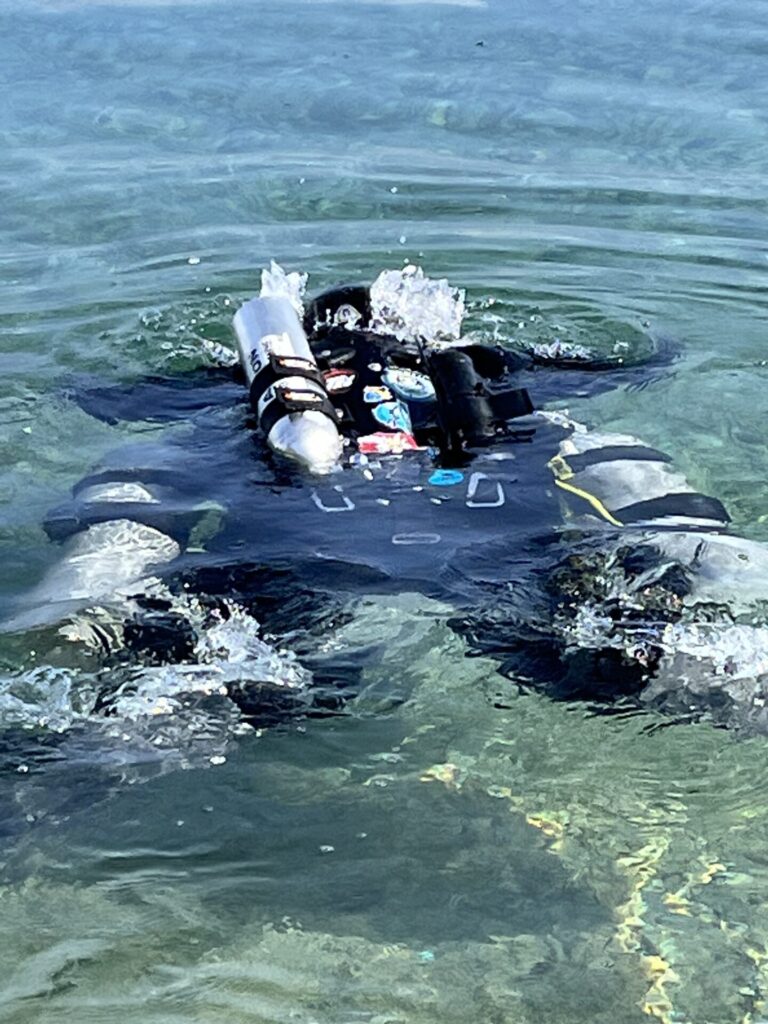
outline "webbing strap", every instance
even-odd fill
[[[642,445],[613,445],[598,447],[567,456],[568,464],[574,474],[592,466],[615,461],[651,461],[668,463],[672,461],[670,456],[653,448]]]
[[[339,423],[339,415],[327,395],[308,389],[299,389],[276,385],[274,389],[274,396],[265,407],[260,417],[260,426],[267,437],[276,422],[288,414],[312,411],[319,412],[331,419],[336,427]]]
[[[724,523],[730,522],[730,517],[720,500],[695,492],[681,492],[668,494],[647,500],[636,502],[615,510],[615,514],[625,523],[675,516],[700,519],[709,519]]]
[[[251,383],[250,390],[251,401],[256,409],[256,404],[267,388],[281,380],[290,377],[298,377],[315,382],[324,387],[324,377],[314,362],[303,357],[291,355],[277,355],[271,352],[269,360],[256,375]]]

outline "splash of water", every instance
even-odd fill
[[[650,670],[640,699],[676,713],[707,714],[713,720],[751,733],[768,731],[766,680],[768,676],[768,637],[765,602],[755,601],[745,621],[735,621],[731,605],[714,603],[709,600],[695,601],[695,593],[682,599],[664,588],[663,575],[675,563],[664,561],[633,580],[626,577],[618,562],[606,556],[594,577],[599,596],[583,598],[573,612],[556,615],[554,625],[568,650],[619,650],[629,662],[634,662]]]
[[[458,341],[465,310],[465,294],[463,290],[451,287],[445,279],[433,280],[426,276],[420,267],[408,264],[402,270],[383,270],[370,288],[371,310],[371,330],[391,335],[402,341],[418,337],[430,346]]]
[[[229,339],[229,321],[234,310],[233,299],[228,294],[211,294],[162,309],[150,309],[142,313],[139,319],[139,330],[129,339],[128,344],[141,363],[136,367],[137,372],[181,372],[201,366],[232,366],[237,364],[238,356]]]
[[[308,274],[296,272],[287,273],[276,261],[272,260],[268,269],[263,269],[261,273],[261,282],[260,297],[288,298],[301,320],[304,314],[303,297],[306,289]]]
[[[135,722],[147,715],[172,714],[179,706],[179,701],[192,694],[226,697],[233,686],[245,688],[253,684],[267,684],[286,690],[302,691],[308,688],[311,677],[290,652],[278,652],[259,636],[260,626],[250,614],[232,602],[225,602],[222,610],[211,615],[192,597],[174,599],[174,611],[182,613],[197,631],[197,640],[191,660],[180,664],[148,667],[133,675],[110,707],[122,717]]]
[[[768,628],[762,625],[734,624],[730,625],[718,622],[668,623],[660,641],[667,653],[685,655],[700,662],[708,661],[714,676],[724,676],[733,680],[743,679],[754,680],[768,673]]]
[[[588,362],[596,358],[593,350],[583,345],[559,339],[550,342],[533,343],[529,346],[529,350],[534,357],[545,362],[567,360]]]
[[[10,673],[0,678],[0,720],[2,727],[41,728],[54,732],[62,732],[90,714],[95,703],[96,693],[92,676],[83,674],[77,685],[70,670],[46,665],[42,665],[23,671]]]
[[[231,695],[235,689],[247,695],[251,688],[295,695],[298,705],[309,691],[311,675],[291,653],[279,651],[261,638],[259,624],[249,613],[234,603],[226,603],[213,613],[190,595],[174,596],[163,590],[175,613],[183,616],[195,632],[196,642],[191,656],[183,663],[112,668],[94,672],[45,664],[0,676],[0,731],[13,728],[75,734],[78,756],[100,763],[143,763],[151,753],[152,759],[169,757],[169,764],[205,761],[222,754],[236,735],[250,730]],[[110,628],[110,611],[101,609],[80,616],[59,634],[94,648],[110,634],[115,647],[123,641],[119,623]],[[158,581],[146,588],[157,598],[162,585]]]
[[[446,279],[433,280],[425,275],[422,268],[412,265],[408,265],[401,269],[382,271],[373,283],[370,290],[371,308],[370,329],[405,340],[417,337],[432,345],[455,342],[459,339],[465,310],[465,292],[450,286]],[[279,264],[272,260],[268,269],[262,269],[260,297],[287,297],[301,318],[304,313],[303,299],[309,275],[296,272],[287,273]],[[338,321],[341,326],[356,327],[357,318],[348,319],[350,313],[344,307]]]

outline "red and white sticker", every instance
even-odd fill
[[[376,432],[369,435],[358,437],[357,442],[359,451],[364,454],[394,454],[398,455],[411,450],[421,450],[413,435],[403,432]]]

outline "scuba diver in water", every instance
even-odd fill
[[[562,351],[547,359],[460,339],[462,298],[413,268],[383,273],[371,287],[341,287],[322,294],[303,310],[297,286],[274,269],[263,276],[262,295],[241,307],[233,321],[251,410],[243,403],[242,381],[227,371],[199,379],[140,382],[130,389],[90,389],[77,396],[84,409],[106,420],[151,419],[183,425],[181,434],[160,445],[126,445],[75,487],[73,500],[51,513],[45,526],[51,538],[65,542],[64,558],[31,594],[8,629],[32,629],[85,607],[124,602],[118,634],[77,618],[67,634],[126,657],[173,663],[191,657],[197,639],[188,607],[227,619],[234,607],[248,609],[274,635],[294,635],[303,624],[311,637],[350,599],[372,593],[418,591],[451,604],[454,624],[475,650],[495,656],[507,676],[560,698],[580,698],[604,705],[625,700],[736,725],[762,718],[763,630],[754,613],[768,597],[768,551],[725,532],[729,517],[719,500],[696,493],[663,454],[631,436],[591,432],[562,414],[536,411],[532,399],[614,385],[643,371],[624,365],[609,379],[578,355]],[[331,667],[310,694],[271,683],[233,686],[234,699],[247,715],[261,721],[289,712],[335,706],[355,684]]]

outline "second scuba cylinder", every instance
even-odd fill
[[[235,313],[234,324],[241,360],[250,390],[250,401],[269,444],[274,450],[298,461],[314,472],[327,473],[336,465],[342,453],[342,441],[338,430],[336,413],[330,401],[322,374],[318,368],[305,334],[294,308],[286,297],[261,297],[248,301]]]

